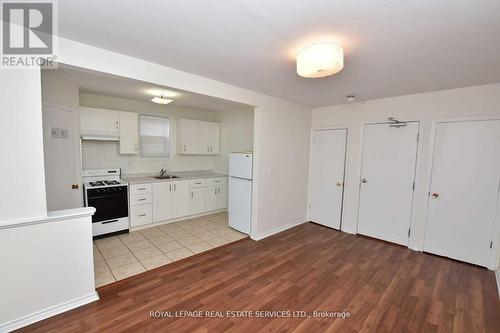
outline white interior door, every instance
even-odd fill
[[[360,187],[360,197],[358,223],[358,233],[384,240],[404,245],[408,245],[413,199],[413,188],[415,173],[418,133],[418,122],[407,122],[406,126],[398,127],[389,126],[389,124],[371,124],[365,125],[364,130],[362,168]]]
[[[46,188],[47,196],[47,207],[49,211],[83,207],[83,200],[81,180],[81,173],[79,135],[77,130],[78,126],[78,114],[75,110],[58,107],[43,105],[43,112],[44,155],[45,163]]]
[[[347,129],[333,129],[329,130],[313,130],[312,137],[310,174],[309,207],[309,220],[335,229],[340,230],[342,210],[344,174],[347,133]]]
[[[488,121],[447,122],[436,125],[429,208],[425,235],[424,250],[429,252],[488,267],[494,263],[493,251],[490,247],[493,240],[495,219],[499,203],[500,169],[500,120]]]

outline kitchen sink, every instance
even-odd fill
[[[162,176],[156,176],[153,178],[160,179],[173,179],[180,178],[179,176],[171,175],[166,175]]]

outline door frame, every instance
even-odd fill
[[[78,182],[80,192],[78,204],[83,208],[83,186],[81,172],[82,174],[82,147],[80,135],[80,113],[79,109],[69,106],[57,104],[46,100],[42,100],[42,117],[43,115],[43,108],[47,107],[56,109],[67,112],[71,112],[75,115],[74,120],[75,132],[74,130],[75,147],[76,155],[75,153],[76,160],[75,162],[76,166],[75,175]]]
[[[346,169],[347,163],[349,134],[349,130],[347,126],[329,126],[325,127],[315,127],[311,128],[310,135],[310,140],[309,145],[312,149],[313,137],[314,131],[341,130],[346,130],[346,137],[344,159],[344,169],[342,182],[343,184],[342,188],[340,222],[339,231],[345,231],[341,228],[343,227],[344,211],[344,201],[345,189]],[[308,168],[308,175],[307,212],[307,221],[310,221],[310,206],[311,186],[310,179],[311,181],[312,151],[310,148]]]
[[[413,243],[416,227],[416,210],[417,200],[415,200],[415,194],[419,188],[417,179],[422,150],[422,139],[421,134],[423,125],[421,120],[413,120],[403,120],[403,122],[416,122],[418,130],[417,134],[418,136],[416,151],[414,172],[413,179],[415,186],[413,190],[411,208],[409,230],[410,228],[410,233],[406,247],[413,248]],[[365,136],[365,129],[367,125],[391,124],[387,121],[370,121],[361,123],[359,155],[360,165],[359,165],[357,209],[356,222],[356,234],[359,234],[359,214],[361,206],[361,182],[363,171],[364,140]]]
[[[423,213],[424,218],[425,216],[422,243],[422,251],[425,252],[425,239],[427,232],[427,227],[429,218],[430,204],[430,194],[432,182],[432,174],[436,142],[436,134],[437,126],[442,123],[470,122],[479,121],[489,121],[500,120],[500,115],[480,115],[476,116],[472,116],[452,117],[435,119],[431,121],[430,146],[426,171],[427,176],[426,181],[427,197]],[[494,221],[493,234],[493,249],[496,249],[496,253],[492,256],[488,269],[495,270],[499,268],[500,264],[500,187],[499,189],[499,194],[497,198],[497,203],[496,216]]]

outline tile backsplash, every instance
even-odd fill
[[[119,142],[95,141],[82,141],[82,169],[112,168],[121,168],[123,174],[147,173],[159,172],[163,168],[169,171],[212,170],[216,168],[217,162],[221,157],[219,156],[181,156],[174,153],[168,158],[141,158],[140,155],[121,155],[118,153],[119,147]]]

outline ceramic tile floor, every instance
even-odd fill
[[[136,231],[126,234],[99,239],[94,241],[94,265],[96,288],[169,263],[239,240],[248,236],[230,228],[227,221],[227,213],[223,212]]]

